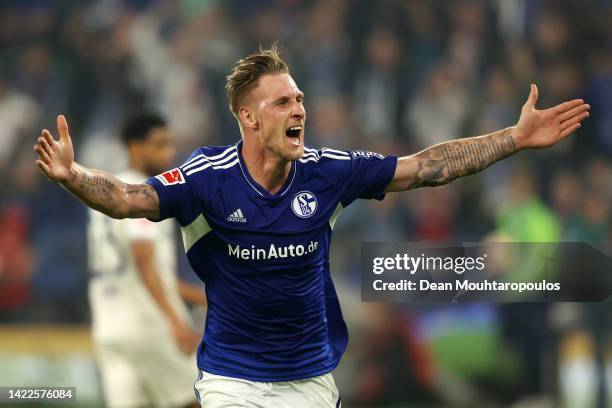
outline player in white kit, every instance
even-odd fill
[[[115,220],[95,211],[90,211],[90,222],[88,230],[90,272],[89,298],[92,314],[93,338],[107,406],[120,408],[153,406],[166,407],[181,407],[194,405],[195,400],[191,384],[197,373],[194,351],[200,338],[192,329],[192,323],[183,299],[202,305],[206,303],[203,289],[177,280],[174,227],[172,220],[156,223],[143,219]],[[122,137],[129,152],[130,168],[121,174],[122,179],[138,184],[168,166],[175,153],[164,120],[154,114],[142,113],[127,120],[122,130]]]

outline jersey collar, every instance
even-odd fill
[[[242,156],[242,148],[243,140],[240,140],[236,145],[239,161],[239,165],[242,173],[247,183],[253,189],[257,192],[259,196],[266,198],[275,198],[284,196],[290,189],[295,178],[297,170],[296,161],[291,161],[291,169],[288,177],[281,189],[275,194],[271,194],[254,180],[250,174]]]

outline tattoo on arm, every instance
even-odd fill
[[[153,193],[154,189],[151,185],[147,184],[143,184],[141,185],[127,185],[126,190],[127,194],[136,198],[141,198],[147,201],[154,202],[155,200]]]
[[[62,185],[71,192],[88,206],[114,218],[137,217],[157,217],[159,209],[159,203],[157,194],[152,186],[148,184],[127,184],[110,174],[102,171],[87,169],[75,163],[67,182]]]
[[[516,147],[511,132],[511,127],[485,136],[469,138],[438,144],[415,155],[417,162],[417,176],[412,184],[408,188],[423,186],[436,186],[448,183],[457,178],[473,174],[482,170],[494,163],[516,152]]]
[[[113,200],[112,194],[115,187],[111,181],[102,176],[86,174],[80,179],[79,188],[84,195],[88,196],[91,200],[98,199],[108,202]]]

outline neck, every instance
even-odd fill
[[[289,176],[291,168],[291,162],[283,159],[269,150],[256,145],[254,142],[249,142],[245,137],[242,147],[242,156],[249,173],[254,180],[271,194],[274,194],[280,190]]]

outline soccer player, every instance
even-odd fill
[[[358,198],[382,200],[385,193],[404,191],[422,186],[437,186],[477,172],[523,149],[549,147],[571,134],[588,115],[589,106],[577,99],[546,110],[536,110],[537,89],[534,84],[516,125],[487,135],[445,142],[409,156],[398,158],[360,150],[348,151],[309,148],[304,145],[306,115],[303,95],[274,47],[249,56],[237,62],[227,80],[228,105],[237,120],[242,137],[235,145],[198,148],[182,165],[139,184],[127,183],[110,174],[75,164],[67,123],[63,116],[58,116],[59,141],[45,128],[34,147],[40,158],[36,162],[46,176],[56,181],[89,206],[115,218],[176,219],[181,226],[186,253],[195,272],[204,281],[209,304],[204,337],[197,354],[200,371],[196,389],[203,407],[281,406],[286,407],[337,407],[341,403],[331,372],[337,366],[348,342],[347,332],[329,270],[329,253],[332,231],[338,213]]]
[[[190,384],[197,372],[193,358],[199,337],[191,327],[192,323],[187,309],[181,298],[202,305],[206,302],[203,289],[177,279],[174,225],[170,220],[157,223],[144,219],[113,220],[99,212],[90,210],[90,221],[88,231],[91,278],[89,286],[89,298],[92,314],[93,338],[106,402],[109,407],[143,407],[148,406],[175,407],[194,406],[195,400]],[[169,167],[175,152],[165,121],[156,114],[141,112],[126,119],[121,132],[122,139],[128,151],[129,169],[119,175],[125,182],[138,183]]]

